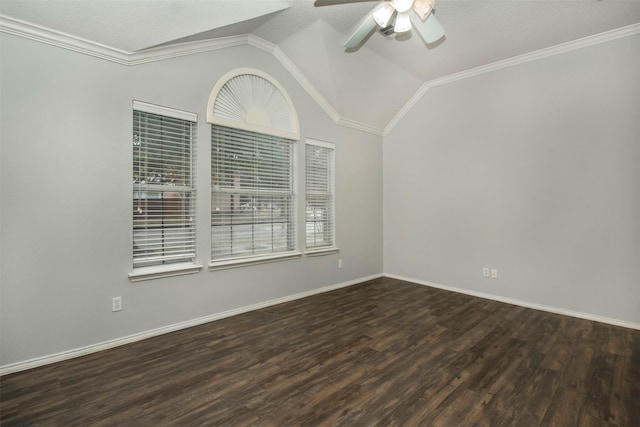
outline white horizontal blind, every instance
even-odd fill
[[[134,104],[133,121],[133,268],[183,262],[195,262],[196,227],[195,216],[196,195],[195,184],[195,138],[196,121],[187,119],[191,113],[164,115],[143,110],[162,110],[163,107],[145,108],[145,104]],[[167,109],[168,114],[174,110]]]
[[[315,249],[335,246],[335,203],[334,184],[335,178],[334,155],[334,145],[319,141],[307,140],[305,146],[305,219],[306,249]]]
[[[294,141],[285,138],[216,125],[212,125],[211,150],[212,213],[211,217],[212,233],[212,260],[241,258],[291,251],[295,250]]]

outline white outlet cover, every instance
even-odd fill
[[[491,269],[491,278],[493,279],[497,279],[498,275],[498,273],[497,269]]]

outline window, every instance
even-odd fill
[[[133,262],[134,272],[129,277],[136,276],[135,269],[158,266],[175,266],[180,263],[194,263],[196,254],[195,189],[195,135],[197,116],[194,114],[134,101],[133,122]]]
[[[211,91],[207,108],[207,122],[211,124],[211,258],[210,269],[219,269],[300,257],[297,251],[296,230],[297,203],[295,190],[296,144],[300,137],[298,118],[291,99],[282,86],[269,75],[259,70],[248,68],[240,68],[231,71],[220,78]]]
[[[307,139],[305,146],[305,223],[306,247],[307,251],[335,248],[335,214],[334,207],[335,203],[334,186],[334,144]]]
[[[295,210],[296,199],[294,191],[294,141],[286,138],[212,124],[211,175],[212,193],[211,197],[212,253],[212,262],[291,252],[295,250]]]

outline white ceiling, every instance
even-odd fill
[[[441,77],[640,22],[640,0],[436,0],[436,14],[447,34],[445,39],[428,46],[415,34],[391,40],[376,31],[357,51],[345,52],[343,45],[355,23],[375,6],[377,2],[357,1],[345,4],[338,0],[0,0],[0,14],[101,44],[125,52],[136,52],[155,46],[244,34],[252,34],[278,46],[305,75],[341,116],[382,130],[424,83]]]

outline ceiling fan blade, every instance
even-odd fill
[[[414,14],[411,15],[411,20],[415,29],[417,30],[420,35],[427,44],[432,43],[438,40],[444,36],[445,32],[433,13],[431,13],[424,22],[416,15]]]
[[[350,37],[345,43],[344,46],[348,49],[357,47],[371,32],[375,28],[378,26],[373,16],[374,11],[377,10],[377,7],[370,12],[357,24],[353,33]]]

